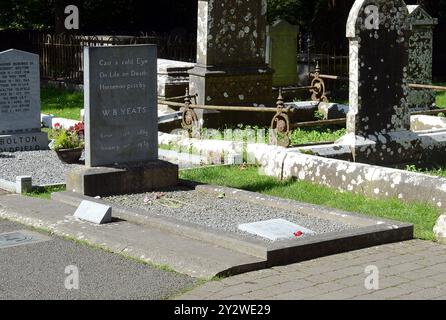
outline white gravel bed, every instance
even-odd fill
[[[161,198],[150,202],[154,197],[154,193],[137,194],[121,196],[106,197],[104,200],[129,208],[133,208],[144,209],[148,215],[159,216],[166,216],[212,228],[232,232],[248,237],[253,237],[253,236],[237,229],[239,224],[249,223],[281,218],[289,221],[311,230],[318,234],[343,231],[352,229],[355,227],[338,222],[316,218],[294,212],[277,209],[245,202],[224,197],[222,198],[206,193],[183,189],[185,190],[166,191]],[[257,237],[267,242],[267,239]]]
[[[15,182],[17,176],[31,176],[33,180],[33,185],[64,184],[65,182],[65,175],[69,170],[81,165],[73,164],[71,165],[62,163],[58,158],[56,153],[50,149],[45,151],[20,152],[12,153],[0,153],[0,179]]]

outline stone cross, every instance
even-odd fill
[[[410,116],[407,99],[408,93],[408,49],[410,33],[409,12],[403,0],[356,0],[351,10],[347,24],[347,34],[350,44],[350,111],[348,115],[347,125],[348,133],[358,136],[381,135],[392,132],[410,130]]]

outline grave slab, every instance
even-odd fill
[[[272,219],[274,220],[263,221],[246,224],[241,224],[238,228],[243,231],[274,241],[283,240],[289,240],[297,237],[295,234],[300,231],[303,235],[310,235],[315,234],[313,231],[283,219]]]

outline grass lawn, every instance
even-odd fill
[[[291,145],[296,145],[312,143],[330,142],[334,142],[346,134],[346,128],[338,129],[333,129],[324,127],[322,128],[300,128],[291,132],[290,137],[291,141]]]
[[[41,87],[41,107],[42,113],[51,114],[55,115],[56,117],[60,117],[69,119],[78,120],[80,119],[80,111],[83,107],[84,103],[83,98],[83,92],[79,91],[72,91],[64,89],[55,88],[49,87]]]
[[[27,196],[33,197],[41,199],[45,199],[49,200],[51,197],[51,193],[55,192],[59,192],[64,191],[66,190],[65,186],[56,186],[54,187],[46,187],[35,190],[32,192],[25,194]]]
[[[437,106],[444,108],[446,108],[446,91],[438,91],[437,94],[436,102]],[[442,86],[446,86],[446,83],[437,83],[434,85]]]
[[[295,200],[351,212],[356,212],[370,216],[374,216],[412,223],[415,225],[415,237],[427,240],[434,240],[433,228],[440,214],[439,210],[433,206],[422,203],[407,203],[394,199],[388,199],[378,200],[351,193],[342,193],[330,188],[316,185],[303,181],[279,181],[275,178],[259,175],[257,167],[249,167],[243,170],[238,167],[225,167],[201,168],[197,169],[180,171],[180,178],[204,183],[232,187]]]

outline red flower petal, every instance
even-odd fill
[[[294,233],[294,236],[296,237],[300,237],[304,234],[300,231],[298,231]]]

